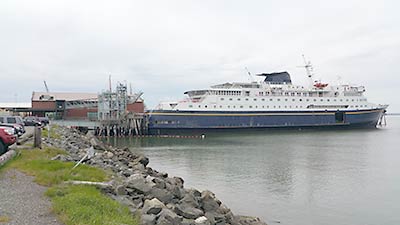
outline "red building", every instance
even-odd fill
[[[94,93],[77,93],[55,92],[33,92],[31,100],[32,104],[32,114],[38,116],[45,116],[52,117],[56,119],[64,119],[71,120],[82,119],[97,120],[97,110],[98,94]],[[144,104],[143,99],[138,99],[135,103],[131,103],[127,105],[127,109],[129,112],[142,113],[144,112]]]

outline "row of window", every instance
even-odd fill
[[[241,95],[241,91],[218,91],[212,90],[208,92],[213,95],[230,95],[239,96]]]
[[[314,105],[310,105],[304,108],[346,108],[351,107],[349,108],[355,107],[353,108],[358,108],[369,107],[366,105],[356,105],[336,106],[332,106],[326,105],[322,106]],[[251,106],[251,105],[247,107],[251,109],[254,108],[268,108],[266,109],[273,108],[303,108],[303,106],[301,105],[292,106],[292,105],[287,106],[287,105],[282,106],[278,105],[279,106],[273,105],[275,106],[268,106],[270,105],[265,106],[263,105],[259,107],[257,106]],[[236,106],[235,105],[231,106],[229,105],[225,107],[229,109],[232,108],[234,108],[235,110]],[[245,107],[241,105],[237,107],[239,108],[243,108]],[[193,105],[189,105],[189,108],[193,108]],[[204,108],[208,108],[208,105],[204,105]],[[217,108],[217,106],[213,104],[213,108]],[[223,106],[219,104],[219,108],[223,108]],[[198,105],[198,108],[201,108],[201,105]]]
[[[357,101],[366,101],[366,99],[351,99],[351,100],[352,102]],[[262,97],[261,101],[265,101],[267,99],[263,98]],[[340,103],[341,102],[345,101],[343,99],[339,99]],[[223,101],[226,99],[224,98],[220,98],[221,101]],[[232,101],[233,101],[233,98],[230,98],[227,100]],[[241,98],[237,98],[237,101],[241,101]],[[245,101],[249,101],[249,98],[245,98]],[[323,98],[319,100],[322,102],[325,100]],[[327,102],[330,102],[331,100],[330,99],[326,99]],[[332,101],[336,102],[337,100],[338,99],[333,99]],[[350,100],[350,99],[346,99],[346,102],[349,102]],[[253,101],[257,101],[257,98],[254,98]],[[273,101],[273,98],[270,98],[269,101]],[[311,100],[307,98],[306,101],[308,102]],[[277,101],[281,101],[280,97],[279,99],[278,97]],[[288,98],[283,99],[286,101],[288,101]],[[313,99],[314,102],[318,101],[316,100],[318,99]],[[304,100],[300,98],[299,101],[303,101]],[[292,99],[292,101],[296,101],[296,99]]]

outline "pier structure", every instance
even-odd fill
[[[147,121],[144,113],[139,113],[128,110],[128,106],[136,102],[140,98],[143,93],[142,92],[134,93],[128,93],[127,84],[118,83],[116,87],[115,91],[110,90],[104,91],[98,95],[98,110],[97,117],[99,126],[95,128],[95,135],[102,136],[122,136],[145,135],[147,134]]]

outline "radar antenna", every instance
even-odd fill
[[[313,82],[314,84],[313,78],[314,74],[313,67],[311,63],[311,61],[307,61],[303,53],[302,58],[303,56],[304,63],[305,65],[303,66],[306,70],[307,75],[309,79],[310,87],[313,87]]]

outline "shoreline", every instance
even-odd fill
[[[210,191],[206,190],[201,192],[192,188],[188,189],[184,187],[184,182],[183,178],[177,177],[169,177],[168,173],[163,172],[159,172],[147,166],[150,160],[144,155],[130,152],[127,148],[122,149],[109,146],[100,141],[91,133],[84,135],[73,129],[64,127],[51,128],[60,138],[44,137],[43,141],[46,145],[64,149],[69,155],[65,156],[59,155],[53,158],[58,160],[79,162],[98,167],[112,172],[111,185],[106,187],[101,188],[107,195],[121,203],[128,206],[132,213],[140,214],[142,224],[211,224],[264,225],[267,224],[256,217],[234,215],[228,207],[224,204]]]

